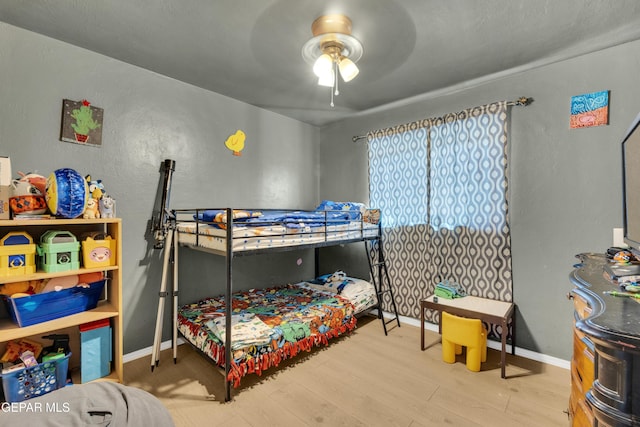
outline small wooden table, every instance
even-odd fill
[[[472,296],[452,299],[447,299],[440,297],[434,303],[434,295],[432,295],[421,301],[421,350],[425,350],[424,335],[425,309],[431,309],[439,312],[446,311],[451,314],[471,318],[476,318],[492,324],[501,325],[502,329],[501,370],[501,377],[506,378],[505,370],[506,364],[506,338],[508,334],[508,321],[513,319],[512,338],[512,354],[515,354],[515,321],[513,317],[515,306],[513,303],[494,300]],[[439,333],[441,333],[441,317],[440,315]]]

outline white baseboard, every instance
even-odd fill
[[[125,354],[123,357],[123,364],[144,357],[151,356],[153,347],[151,346],[129,353]],[[172,343],[171,339],[166,341],[162,342],[160,347],[161,351],[169,349],[172,347]],[[186,343],[183,338],[178,338],[178,346]]]
[[[516,346],[516,354],[522,357],[566,369],[570,369],[570,361],[546,355],[522,348]],[[144,357],[152,355],[152,346],[150,346],[124,355],[123,362],[126,363]],[[420,327],[420,323],[419,319],[412,318],[403,316],[399,316],[400,322],[411,326]],[[489,340],[487,346],[492,349],[501,350],[501,343]],[[438,331],[438,325],[425,322],[425,329],[436,332]],[[161,350],[165,350],[171,348],[171,339],[161,343]],[[389,313],[384,312],[383,315],[387,318],[394,317]],[[184,339],[178,338],[178,344],[181,345],[185,343]],[[511,350],[511,346],[507,346],[507,351]],[[377,312],[372,314],[377,315]]]

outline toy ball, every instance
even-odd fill
[[[57,170],[50,174],[47,180],[46,191],[45,197],[50,211],[55,215],[64,218],[72,219],[82,215],[86,207],[89,191],[85,178],[76,171],[69,168],[63,168]]]

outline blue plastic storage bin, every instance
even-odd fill
[[[96,282],[90,283],[88,287],[77,286],[72,288],[15,298],[5,297],[10,314],[13,320],[21,327],[29,326],[62,317],[78,313],[95,308],[102,293],[106,280],[101,280]]]
[[[62,358],[41,363],[39,365],[8,373],[1,375],[5,400],[8,402],[19,402],[46,394],[65,386],[66,384],[70,352],[66,356]]]

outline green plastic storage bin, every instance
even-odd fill
[[[38,269],[47,272],[59,272],[80,269],[79,254],[80,244],[77,239],[71,232],[62,230],[50,230],[43,234],[37,247],[38,258]]]

